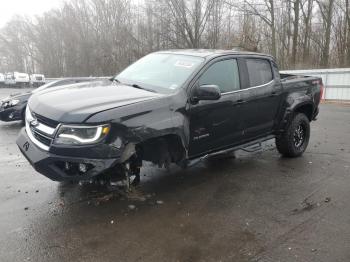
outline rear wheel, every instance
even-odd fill
[[[297,157],[303,154],[306,149],[307,148],[310,136],[310,126],[308,117],[302,113],[297,113],[290,122],[283,133],[276,137],[276,145],[278,150],[283,156],[290,157]]]

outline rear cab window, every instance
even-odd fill
[[[254,58],[247,58],[246,61],[247,68],[249,76],[249,87],[254,87],[263,85],[268,83],[272,81],[273,79],[273,75],[271,66],[270,61],[266,59]]]

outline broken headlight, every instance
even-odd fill
[[[5,108],[12,107],[16,105],[21,101],[17,99],[10,99],[12,100],[4,101],[2,102],[2,106]]]
[[[92,144],[97,143],[104,139],[108,134],[110,130],[110,125],[88,126],[83,126],[75,125],[77,126],[69,125],[61,125],[58,130],[55,137],[54,143],[57,144],[80,145]]]

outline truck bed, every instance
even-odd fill
[[[296,75],[283,73],[280,73],[281,82],[285,82],[289,80],[294,80],[296,79],[301,80],[301,79],[305,80],[309,80],[311,78],[318,78],[316,77],[300,75]]]
[[[320,84],[322,84],[322,78],[318,77],[311,76],[297,75],[290,74],[280,73],[281,82],[284,88],[285,87],[289,88],[291,87],[295,87],[295,88],[304,86],[305,88],[305,85],[300,85],[300,82],[306,82],[307,85],[311,87],[312,86]]]

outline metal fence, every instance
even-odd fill
[[[350,101],[350,68],[339,68],[335,69],[324,69],[302,70],[295,70],[281,71],[284,73],[300,75],[304,75],[321,77],[325,88],[324,92],[323,99],[328,100],[345,100]]]

